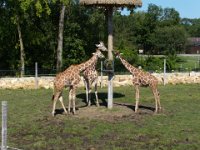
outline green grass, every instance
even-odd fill
[[[191,85],[174,85],[160,86],[159,88],[161,99],[161,103],[164,109],[162,113],[155,115],[153,113],[141,113],[131,116],[125,116],[112,121],[95,118],[91,119],[85,118],[80,118],[70,115],[65,115],[59,114],[51,118],[52,104],[51,100],[52,90],[46,90],[42,89],[38,90],[0,90],[0,101],[4,100],[8,101],[8,146],[15,147],[22,149],[50,149],[54,150],[75,149],[103,149],[108,150],[113,149],[118,150],[131,149],[154,149],[169,150],[173,149],[182,150],[194,150],[199,149],[200,141],[200,89],[200,85],[196,84]],[[134,88],[130,86],[126,86],[127,87],[114,88],[114,102],[123,103],[134,105]],[[154,101],[151,91],[147,88],[141,88],[141,105],[150,107],[154,107]],[[82,100],[85,98],[83,89],[78,89],[76,106],[79,107],[78,113],[85,104]],[[107,87],[99,90],[100,103],[104,102],[107,96],[106,93]],[[109,111],[111,115],[119,109],[112,108],[114,110]],[[67,91],[65,91],[64,99],[67,99]],[[58,103],[56,108],[61,108],[60,104]],[[106,109],[103,105],[100,109]],[[145,109],[139,109],[143,112],[145,112]]]
[[[198,68],[199,68],[199,58],[200,56],[178,56],[178,57],[181,61],[176,64],[178,65],[175,65],[179,68],[182,68],[183,70],[188,71],[194,70]]]

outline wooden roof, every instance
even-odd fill
[[[79,0],[79,3],[82,5],[97,6],[107,6],[111,5],[109,6],[124,7],[131,7],[142,6],[142,0]]]

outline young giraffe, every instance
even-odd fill
[[[92,58],[85,62],[78,65],[72,65],[64,71],[60,73],[57,74],[54,80],[54,93],[52,98],[53,100],[53,107],[52,114],[54,117],[55,113],[55,109],[57,100],[59,99],[63,108],[65,113],[67,113],[67,111],[64,105],[63,101],[62,92],[65,86],[69,87],[69,100],[68,109],[68,113],[70,113],[71,103],[72,102],[73,112],[75,115],[75,108],[76,90],[79,82],[81,81],[80,72],[84,71],[84,70],[97,62],[98,58],[104,58],[104,56],[101,52],[100,50],[105,48],[103,47],[99,47],[93,55]]]
[[[92,84],[94,84],[95,92],[96,101],[96,105],[99,106],[98,95],[97,89],[98,79],[98,73],[96,69],[96,64],[94,64],[92,65],[86,69],[83,73],[83,75],[86,91],[86,101],[89,107],[91,104],[91,88]],[[100,44],[96,44],[96,47],[103,47],[105,48],[100,50],[102,51],[107,51],[107,49],[102,41],[101,40]]]
[[[98,75],[98,73],[95,68],[95,65],[94,65],[90,67],[89,67],[83,72],[83,76],[86,90],[86,101],[89,107],[91,104],[91,88],[92,84],[94,84],[95,92],[96,101],[96,105],[99,106],[98,96],[97,91]]]
[[[133,77],[132,82],[135,87],[135,92],[136,99],[135,112],[139,111],[138,110],[139,98],[139,86],[149,86],[151,89],[153,93],[155,100],[155,113],[157,113],[159,109],[160,111],[161,109],[160,98],[159,93],[157,89],[158,80],[152,75],[150,73],[142,71],[143,70],[138,69],[135,67],[129,64],[126,60],[122,58],[120,53],[118,52],[114,52],[116,56],[116,58],[119,58],[124,66],[125,66],[127,70],[131,73]]]

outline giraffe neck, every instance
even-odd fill
[[[125,67],[130,73],[135,74],[138,70],[138,69],[130,64],[124,59],[120,56],[119,55],[119,59],[120,59],[122,63]]]
[[[89,67],[94,66],[96,65],[98,58],[95,54],[93,57],[92,55],[92,58],[85,62],[78,65],[79,66],[79,70],[80,72],[83,71]]]

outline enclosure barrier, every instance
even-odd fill
[[[1,150],[5,150],[9,149],[16,150],[22,150],[17,148],[7,146],[7,109],[8,111],[7,101],[2,101],[2,137],[1,146]]]
[[[7,150],[7,101],[2,101],[2,137],[1,150]]]

